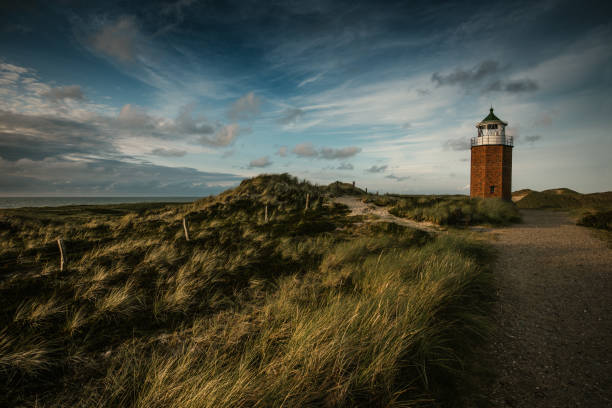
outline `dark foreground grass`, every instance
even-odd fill
[[[328,203],[323,190],[285,175],[257,177],[226,193],[191,204],[75,207],[59,209],[25,209],[1,211],[0,284],[0,400],[1,406],[192,407],[313,406],[451,406],[459,399],[470,376],[471,356],[486,336],[492,291],[486,251],[480,244],[448,234],[436,236],[392,224],[356,224],[347,215],[346,208]],[[57,248],[53,239],[64,236],[69,257],[68,270],[59,273]],[[191,241],[183,237],[182,218],[188,214]],[[268,206],[269,222],[264,222],[264,206]],[[303,209],[308,194],[309,211]]]

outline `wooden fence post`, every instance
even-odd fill
[[[264,218],[264,222],[267,223],[268,223],[268,204],[266,204],[265,207]]]
[[[306,212],[309,208],[309,199],[310,195],[308,192],[306,196],[306,201],[305,210]]]
[[[188,241],[190,240],[189,235],[188,224],[187,217],[183,217],[182,222],[184,230],[184,234],[185,234],[186,241]]]
[[[65,248],[63,239],[59,238],[58,237],[57,241],[60,253],[60,271],[64,271],[65,266],[67,266],[67,254]]]

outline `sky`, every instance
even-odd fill
[[[494,107],[496,116],[509,123],[507,133],[514,136],[512,190],[568,187],[584,193],[612,190],[612,8],[607,2],[545,1],[384,2],[380,1],[200,1],[196,0],[136,1],[36,1],[0,2],[0,195],[159,196],[203,196],[217,193],[261,173],[288,173],[321,185],[337,180],[352,182],[371,191],[413,194],[469,194],[470,138],[476,135],[475,125]]]

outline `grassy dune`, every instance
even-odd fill
[[[486,335],[492,293],[487,251],[478,243],[449,234],[433,236],[393,224],[368,224],[347,216],[347,208],[329,203],[330,187],[320,188],[283,175],[256,177],[223,194],[188,204],[88,206],[0,211],[0,405],[50,407],[68,406],[127,407],[376,406],[415,406],[454,405],[470,381],[471,356]],[[63,237],[68,255],[68,268],[60,273],[56,237]],[[191,239],[186,241],[182,228],[182,217],[188,216]],[[263,220],[267,204],[269,221]],[[308,195],[309,211],[303,210]]]
[[[518,207],[525,209],[559,209],[564,210],[587,209],[599,210],[607,208],[609,209],[612,205],[612,192],[607,192],[586,194],[582,194],[567,188],[560,188],[541,191],[527,190],[522,190],[512,193]]]
[[[512,193],[518,208],[529,209],[548,209],[568,211],[572,214],[578,225],[595,228],[606,231],[612,231],[612,192],[607,192],[584,194],[565,188],[545,190],[541,192],[530,190],[523,190]]]

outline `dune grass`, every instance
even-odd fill
[[[330,203],[326,189],[284,175],[256,177],[225,193],[189,204],[85,206],[44,209],[0,210],[2,247],[0,253],[0,405],[51,407],[69,406],[124,407],[412,406],[453,405],[466,390],[475,351],[488,333],[488,311],[492,298],[488,251],[481,244],[450,234],[435,236],[393,224],[363,224],[347,216],[347,208]],[[68,270],[59,271],[56,237],[64,237],[68,254]],[[186,242],[182,229],[182,217],[188,218],[191,240]],[[267,204],[269,219],[266,223],[263,216]],[[303,210],[308,195],[309,211]]]
[[[381,196],[372,195],[364,197],[364,201],[373,203],[379,206],[385,206],[389,208],[389,212],[394,215],[419,221],[428,221],[439,225],[462,226],[481,224],[504,225],[519,221],[520,215],[515,205],[500,199],[488,199],[474,198],[458,195],[426,196],[385,195]]]

